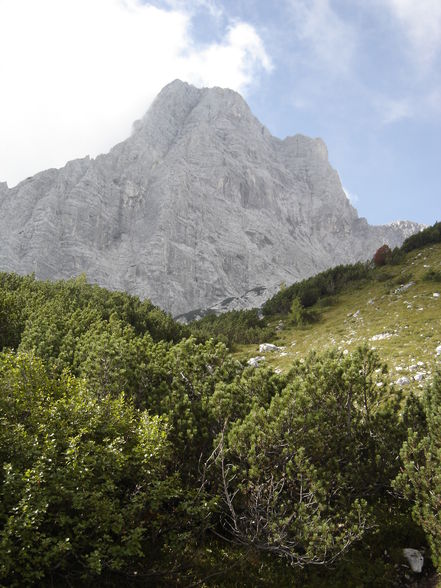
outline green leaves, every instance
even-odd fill
[[[271,369],[249,369],[231,357],[224,344],[202,339],[212,331],[229,342],[266,332],[257,312],[227,314],[225,319],[209,318],[195,329],[197,338],[182,338],[189,331],[146,301],[86,284],[85,277],[52,284],[0,273],[0,342],[19,351],[0,354],[0,583],[19,585],[43,584],[51,579],[92,582],[111,573],[144,574],[164,578],[164,584],[200,582],[223,562],[243,560],[237,585],[248,581],[248,561],[254,566],[256,584],[262,580],[261,569],[271,578],[281,572],[284,586],[295,581],[280,559],[301,567],[321,563],[322,569],[341,558],[349,570],[354,552],[367,566],[374,553],[380,569],[385,569],[384,550],[392,541],[402,549],[402,537],[415,532],[406,504],[391,489],[391,480],[397,477],[396,488],[414,501],[414,520],[425,529],[438,567],[441,556],[439,516],[441,488],[441,407],[440,376],[422,401],[411,393],[403,403],[403,392],[387,384],[386,368],[367,346],[345,356],[335,351],[314,355],[293,364],[290,373],[278,376]],[[339,290],[345,282],[364,279],[370,269],[360,265],[332,269],[313,280],[285,289],[275,301],[285,309],[295,300],[293,311],[300,324],[316,299]],[[400,446],[404,466],[398,477]],[[357,566],[356,583],[364,576]]]
[[[268,404],[254,405],[245,417],[236,421],[223,433],[217,449],[218,478],[225,504],[224,527],[226,534],[239,543],[285,557],[293,564],[328,563],[343,554],[353,542],[360,539],[368,527],[375,524],[371,508],[382,495],[384,487],[389,485],[392,472],[396,473],[396,455],[403,437],[388,434],[394,429],[400,430],[395,404],[383,401],[376,385],[377,371],[382,369],[377,356],[367,348],[360,348],[350,357],[333,352],[310,356],[306,362],[295,364],[288,378],[288,385],[272,397]]]
[[[403,468],[395,481],[395,488],[403,493],[405,497],[411,499],[413,504],[412,512],[414,520],[425,532],[431,551],[433,561],[438,570],[441,571],[441,373],[438,371],[431,386],[426,389],[423,401],[424,416],[428,427],[422,426],[421,419],[415,421],[409,430],[407,440],[403,445],[401,452]]]
[[[123,569],[143,555],[143,546],[146,540],[155,542],[154,529],[146,524],[149,517],[159,517],[163,502],[179,488],[168,479],[167,467],[169,452],[165,419],[136,411],[122,396],[98,398],[87,389],[84,383],[66,374],[59,379],[47,374],[41,361],[25,355],[7,355],[0,358],[0,418],[3,425],[0,432],[1,479],[0,544],[2,555],[1,577],[6,581],[19,585],[35,582],[53,570],[68,574],[71,569],[82,568],[87,575],[107,570]]]

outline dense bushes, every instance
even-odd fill
[[[108,331],[99,329],[91,335],[88,353],[82,345],[84,380],[48,367],[31,354],[4,353],[0,358],[0,465],[0,518],[1,574],[4,582],[19,585],[44,584],[54,579],[98,584],[98,578],[120,573],[155,578],[155,584],[171,585],[201,581],[212,573],[211,553],[218,562],[231,553],[238,562],[252,556],[258,562],[266,553],[273,559],[267,577],[255,576],[267,586],[276,573],[292,579],[282,561],[300,565],[337,562],[361,540],[369,545],[371,529],[376,529],[375,542],[383,549],[403,542],[395,527],[394,515],[403,526],[402,503],[394,501],[390,483],[398,472],[398,454],[412,410],[404,411],[407,419],[400,419],[401,399],[386,383],[385,369],[373,352],[362,348],[347,357],[335,352],[310,356],[304,363],[296,362],[287,377],[266,370],[245,368],[227,355],[224,345],[185,340],[175,345],[139,337],[115,324]],[[149,407],[149,414],[138,410],[116,390],[132,378],[139,383],[131,392],[137,404]],[[128,358],[123,370],[121,361],[126,354],[141,353],[141,364]],[[240,585],[252,583],[248,570],[235,578]],[[96,371],[107,356],[106,377]],[[112,345],[112,334],[126,344]],[[227,567],[215,573],[232,574]]]
[[[232,311],[219,315],[211,314],[201,319],[190,324],[191,331],[195,336],[205,338],[213,337],[222,342],[231,348],[237,343],[257,343],[270,338],[274,335],[274,330],[267,326],[266,322],[260,317],[257,308],[252,310],[236,311]]]
[[[69,341],[73,341],[95,322],[100,320],[107,321],[113,316],[132,328],[138,336],[148,331],[154,341],[165,340],[175,342],[188,335],[188,329],[174,321],[171,316],[160,310],[147,300],[142,301],[137,297],[120,292],[111,292],[100,287],[87,284],[84,276],[65,281],[54,282],[38,282],[31,276],[22,277],[14,274],[0,273],[0,349],[4,347],[16,348],[23,339],[23,349],[35,348],[43,358],[58,356],[63,348],[68,356],[67,361],[68,365],[72,359],[69,355]]]
[[[401,248],[404,252],[409,252],[416,249],[423,247],[430,244],[441,243],[441,222],[437,222],[432,226],[427,228],[407,238],[402,245]]]
[[[310,355],[304,362],[296,361],[287,375],[246,367],[229,355],[223,343],[205,339],[204,325],[213,324],[230,342],[239,336],[234,328],[265,333],[256,311],[229,315],[223,324],[212,317],[196,328],[197,337],[185,338],[188,331],[149,303],[88,285],[81,279],[51,284],[1,273],[0,280],[0,333],[3,346],[17,348],[0,353],[0,583],[16,585],[134,585],[138,577],[143,585],[225,585],[261,585],[335,585],[335,574],[344,576],[347,585],[363,585],[363,570],[369,571],[370,585],[381,585],[386,568],[391,579],[398,571],[385,563],[385,550],[400,552],[415,531],[410,516],[427,531],[435,563],[440,564],[439,520],[441,376],[437,378],[423,403],[411,395],[405,399],[388,382],[386,370],[375,353],[365,347],[345,356],[337,351]],[[365,278],[373,270],[362,264],[332,269],[300,287],[306,301],[338,291],[347,282]],[[316,584],[309,584],[312,575],[291,566],[323,565]],[[298,297],[297,311],[310,313]],[[290,299],[291,294],[278,300],[282,307]],[[407,501],[398,499],[397,492],[407,495]]]
[[[42,361],[30,355],[3,354],[0,358],[0,418],[2,425],[0,432],[1,493],[0,516],[0,578],[10,584],[20,586],[38,583],[50,576],[87,579],[108,570],[134,572],[148,553],[157,547],[164,503],[178,493],[176,480],[167,476],[170,453],[166,422],[161,418],[136,411],[121,395],[114,399],[109,396],[99,398],[88,390],[85,383],[66,374],[59,378],[47,373]]]
[[[412,513],[415,521],[424,529],[431,549],[432,559],[437,569],[441,574],[441,372],[438,372],[432,385],[427,388],[423,400],[424,421],[427,423],[427,427],[421,427],[421,418],[411,423],[407,440],[402,449],[401,454],[403,468],[395,483],[397,489],[401,490],[407,498],[411,499],[413,503]]]
[[[346,285],[366,279],[369,277],[372,271],[369,264],[365,263],[359,263],[350,265],[341,265],[322,272],[313,277],[307,279],[293,284],[280,290],[276,295],[264,303],[262,309],[264,314],[268,316],[280,313],[288,313],[294,299],[298,298],[303,307],[307,308],[312,306],[321,298],[336,294],[342,290]]]
[[[329,563],[349,549],[352,543],[361,539],[368,530],[380,523],[376,515],[382,511],[389,492],[391,482],[397,471],[396,456],[404,438],[405,430],[398,418],[399,398],[389,390],[380,390],[376,383],[380,377],[384,381],[384,370],[375,354],[366,348],[360,348],[352,356],[344,357],[334,352],[319,355],[313,354],[303,363],[297,362],[288,376],[288,384],[265,405],[255,404],[243,419],[235,421],[222,437],[217,450],[218,479],[222,482],[218,492],[223,493],[225,508],[223,521],[225,532],[233,541],[286,558],[293,564]]]
[[[423,280],[426,281],[441,282],[441,271],[439,271],[431,269],[426,272],[423,277]]]

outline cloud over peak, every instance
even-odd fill
[[[167,9],[137,0],[1,0],[0,5],[0,21],[3,25],[0,40],[0,77],[4,83],[0,97],[0,180],[6,180],[12,185],[26,176],[48,167],[63,165],[67,159],[104,151],[129,134],[132,121],[142,115],[161,88],[175,77],[203,86],[221,85],[243,92],[258,79],[259,73],[271,70],[271,63],[264,46],[255,28],[246,22],[229,22],[220,33],[220,39],[204,44],[197,41],[192,30],[193,12],[181,3]],[[215,5],[206,0],[202,3],[214,9]]]

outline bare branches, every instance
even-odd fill
[[[228,459],[225,437],[227,423],[225,423],[219,437],[218,444],[204,465],[203,472],[205,477],[209,468],[214,467],[222,495],[224,510],[221,519],[223,533],[216,529],[211,529],[217,536],[229,542],[285,558],[293,565],[297,566],[330,564],[343,554],[353,542],[360,539],[366,528],[366,520],[361,508],[346,521],[340,517],[337,522],[330,513],[325,514],[326,497],[320,485],[314,478],[314,472],[300,451],[295,458],[295,474],[288,475],[286,466],[281,472],[276,472],[270,468],[255,479],[250,476],[243,464],[235,464],[233,459]],[[292,465],[293,461],[290,456],[284,466]]]

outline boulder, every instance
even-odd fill
[[[413,572],[417,573],[421,573],[424,563],[424,557],[420,551],[412,548],[403,548],[403,554],[410,566]]]
[[[253,367],[257,367],[266,359],[262,356],[258,356],[256,357],[250,358],[247,363],[249,366]]]
[[[404,284],[403,284],[393,292],[397,293],[401,293],[405,291],[415,284],[415,282],[411,281],[411,282]]]
[[[270,352],[281,351],[283,347],[279,347],[273,344],[267,343],[263,343],[259,345],[259,352],[262,353]]]
[[[375,335],[370,338],[371,341],[374,341],[388,339],[393,336],[391,333],[385,332],[387,333],[382,333]]]
[[[402,376],[398,380],[397,379],[395,383],[400,386],[408,385],[410,382],[409,378],[405,377],[407,376]]]

